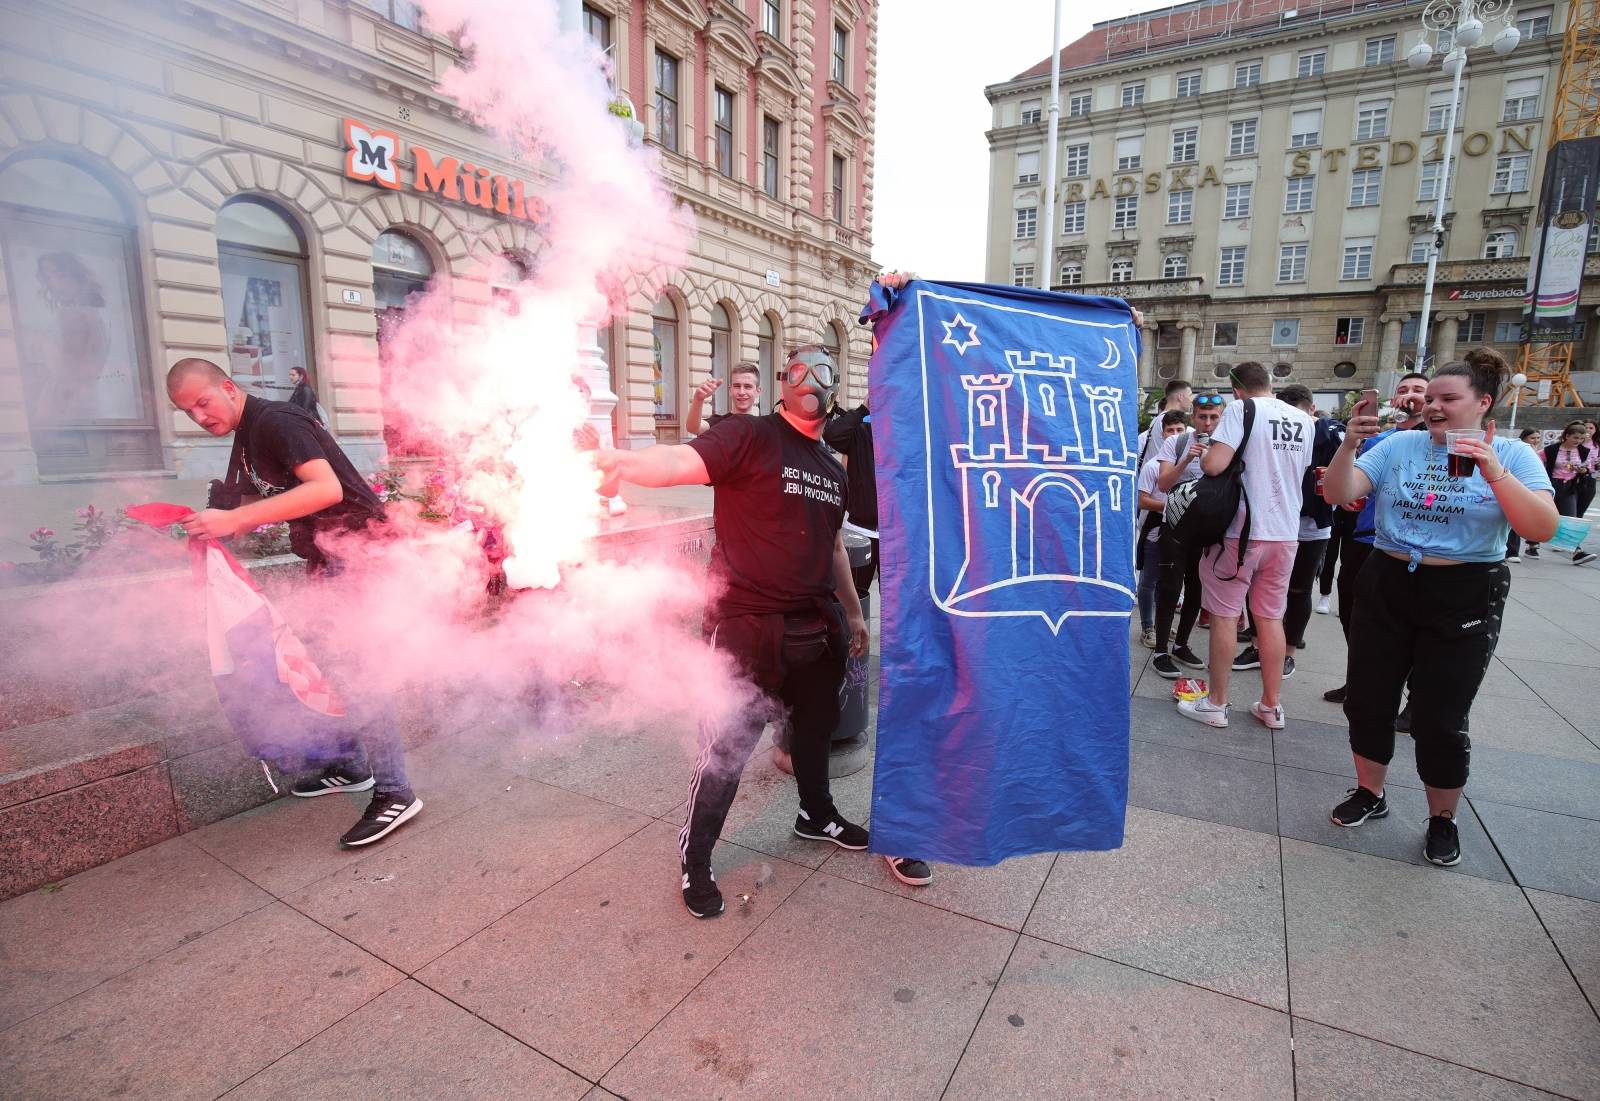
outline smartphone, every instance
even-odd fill
[[[1358,405],[1366,405],[1366,411],[1364,415],[1377,416],[1380,408],[1377,389],[1363,389],[1361,393],[1361,397]]]

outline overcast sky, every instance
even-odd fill
[[[1050,56],[1054,0],[881,0],[878,47],[874,238],[873,255],[881,266],[913,271],[928,278],[977,281],[983,279],[988,195],[988,148],[985,136],[991,117],[984,86],[1008,79]],[[1099,21],[1160,5],[1100,0],[1074,0],[1064,4],[1062,41],[1065,46]]]

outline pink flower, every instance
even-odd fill
[[[31,541],[41,541],[54,538],[56,533],[52,530],[44,527],[40,527],[32,532],[29,537]]]
[[[0,561],[0,570],[10,570],[16,568],[16,563],[11,561]]]

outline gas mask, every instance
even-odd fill
[[[834,405],[838,379],[836,367],[830,355],[822,349],[804,349],[789,359],[781,383],[781,395],[785,409],[798,420],[814,423],[824,420]]]

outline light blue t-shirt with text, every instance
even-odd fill
[[[1495,562],[1504,558],[1510,525],[1493,492],[1479,470],[1462,479],[1448,475],[1445,444],[1435,444],[1427,431],[1394,432],[1357,457],[1354,465],[1371,479],[1376,510],[1375,547],[1413,557],[1431,556],[1464,562]],[[1503,467],[1530,489],[1552,492],[1551,482],[1537,454],[1516,439],[1495,438],[1491,443]]]

